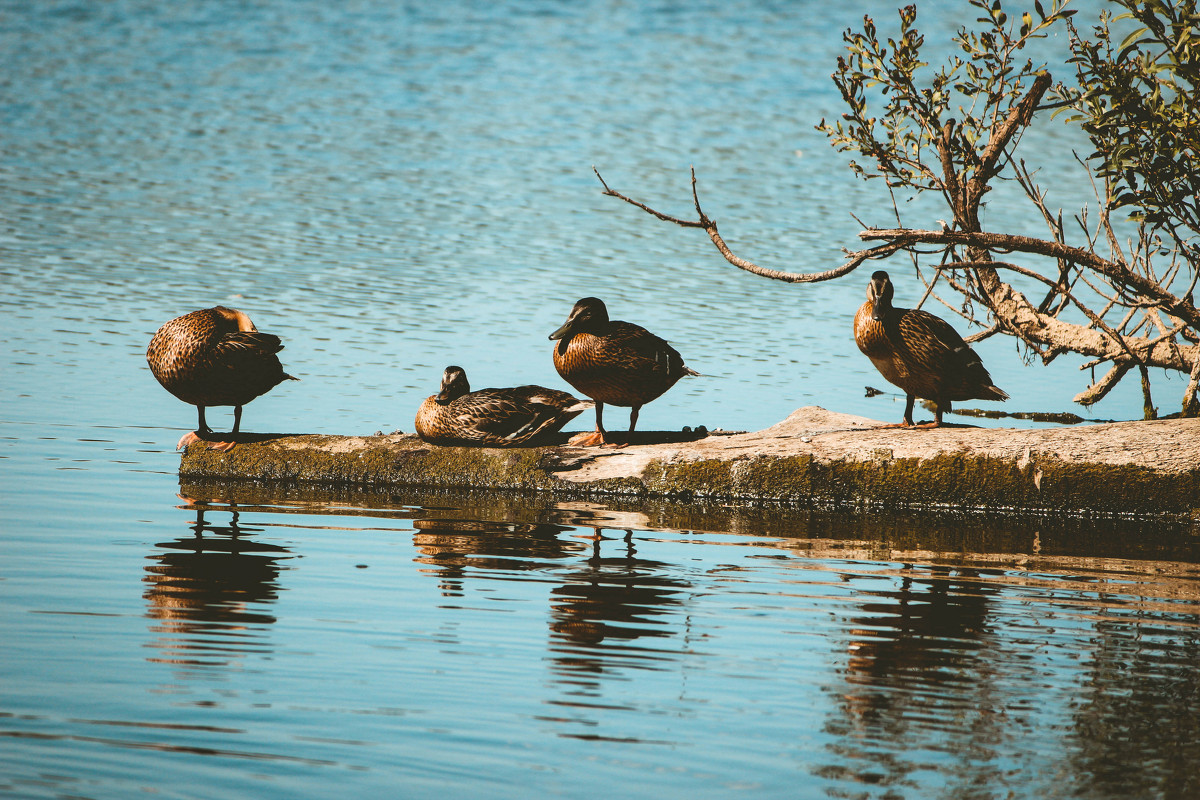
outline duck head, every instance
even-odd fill
[[[894,288],[886,271],[876,271],[871,277],[867,289],[867,298],[872,307],[872,318],[876,321],[882,321],[887,313],[891,310]]]
[[[578,333],[593,332],[603,327],[609,320],[607,309],[603,301],[594,297],[587,297],[579,300],[574,306],[566,322],[548,337],[552,340],[563,339]]]
[[[242,332],[257,332],[256,328],[246,313],[240,310],[217,305],[210,310],[215,314],[235,326],[236,330]]]
[[[447,366],[444,371],[442,378],[440,391],[436,396],[436,401],[441,404],[447,404],[469,393],[470,387],[464,370],[457,366]]]

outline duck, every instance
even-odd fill
[[[575,303],[565,323],[548,337],[556,342],[553,351],[553,362],[560,376],[575,389],[595,401],[596,431],[572,437],[571,444],[582,446],[610,445],[618,446],[622,443],[605,430],[602,419],[604,404],[631,407],[628,441],[634,431],[641,407],[666,392],[683,377],[701,375],[685,365],[681,354],[664,340],[638,325],[620,320],[611,320],[605,303],[597,297],[585,297]]]
[[[854,317],[854,335],[857,346],[871,361],[884,378],[907,393],[903,422],[884,427],[935,428],[943,425],[943,414],[951,410],[953,401],[972,399],[1004,401],[1010,396],[994,384],[981,359],[948,322],[933,314],[922,310],[893,307],[894,287],[886,271],[876,271],[868,282],[867,298]],[[932,423],[914,424],[912,417],[915,397],[933,401],[936,417]]]
[[[463,367],[452,365],[444,369],[439,393],[426,398],[418,410],[415,421],[416,430],[421,439],[434,444],[506,447],[522,445],[540,435],[557,432],[569,421],[593,405],[590,401],[581,400],[566,392],[535,385],[527,385],[508,388],[488,388],[472,392]]]
[[[235,446],[233,439],[239,431],[243,406],[286,380],[299,380],[284,371],[277,354],[284,346],[277,335],[259,332],[247,314],[239,310],[218,305],[179,316],[162,325],[153,336],[146,352],[147,361],[153,375],[166,390],[182,401],[196,406],[198,411],[198,429],[184,435],[176,445],[177,450],[199,441],[209,441],[208,448],[229,453]],[[205,418],[205,408],[212,406],[234,406],[234,423],[229,440],[215,440]]]

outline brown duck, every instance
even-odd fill
[[[635,324],[610,319],[605,304],[598,298],[586,297],[575,304],[566,322],[548,338],[558,341],[553,350],[553,361],[558,372],[572,387],[596,401],[596,431],[572,439],[573,444],[593,446],[612,442],[602,423],[603,404],[631,407],[629,434],[634,431],[641,407],[664,393],[682,377],[699,374],[685,365],[679,353],[664,340]]]
[[[886,271],[877,271],[872,276],[867,289],[867,301],[859,308],[854,321],[855,343],[886,379],[907,393],[904,421],[895,427],[914,427],[913,416],[914,398],[920,397],[935,403],[935,421],[915,427],[939,427],[944,413],[950,411],[952,401],[969,399],[1006,400],[1009,395],[994,385],[980,358],[948,323],[933,314],[920,310],[893,307],[893,286]]]
[[[418,410],[415,422],[417,433],[423,440],[437,444],[467,444],[500,447],[521,445],[542,434],[557,432],[569,421],[592,405],[565,392],[534,385],[505,388],[490,388],[472,392],[464,370],[457,366],[448,366],[443,373],[440,392],[427,398]]]
[[[177,450],[195,441],[208,440],[212,432],[205,421],[205,408],[209,406],[234,406],[234,421],[231,436],[238,434],[243,406],[285,380],[298,380],[284,372],[276,353],[284,348],[278,336],[259,332],[246,314],[239,310],[218,306],[183,315],[165,323],[151,339],[146,355],[152,373],[162,386],[182,401],[198,407],[198,429],[185,435],[178,441]],[[210,449],[228,451],[234,448],[234,441],[212,441]]]

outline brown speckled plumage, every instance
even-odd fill
[[[197,406],[199,423],[197,434],[210,433],[204,414],[206,406],[235,406],[234,434],[238,432],[242,406],[271,389],[282,381],[295,378],[285,373],[276,354],[284,348],[278,336],[259,332],[245,313],[235,309],[219,306],[192,312],[165,323],[151,339],[146,355],[152,373],[162,386],[182,401]],[[181,445],[197,439],[196,435],[185,435]]]
[[[597,298],[589,297],[576,302],[566,323],[549,337],[558,340],[553,351],[554,364],[561,377],[577,390],[596,401],[597,423],[596,432],[590,439],[603,441],[606,433],[602,424],[603,404],[632,407],[629,432],[634,430],[640,407],[660,396],[684,376],[700,374],[685,366],[681,355],[664,340],[635,324],[609,319],[605,304]]]
[[[950,410],[952,401],[970,399],[1005,400],[1009,396],[995,385],[979,357],[947,322],[927,311],[892,307],[894,289],[886,272],[876,271],[868,284],[867,301],[859,308],[854,321],[855,340],[860,350],[869,358],[885,379],[902,389],[907,395],[904,425],[913,426],[912,414],[915,396],[930,400],[936,405],[934,426],[941,425],[943,413]]]
[[[471,392],[465,373],[460,367],[450,366],[445,369],[439,394],[428,397],[418,410],[415,422],[417,433],[423,440],[437,444],[469,444],[499,447],[522,445],[540,435],[557,432],[569,421],[592,405],[565,392],[534,385],[528,385],[509,388],[490,388]]]

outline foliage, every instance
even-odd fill
[[[1080,122],[1096,147],[1089,159],[1096,167],[1097,174],[1109,182],[1111,208],[1128,208],[1156,229],[1166,229],[1180,247],[1188,247],[1188,236],[1200,233],[1200,94],[1200,19],[1195,0],[1167,4],[1161,0],[1112,0],[1126,11],[1111,19],[1106,14],[1095,29],[1096,41],[1085,40],[1072,26],[1074,55],[1080,92],[1074,106],[1080,111],[1072,118]],[[1111,23],[1130,20],[1137,26],[1118,42]]]
[[[925,40],[915,27],[917,12],[915,4],[900,9],[900,35],[881,39],[873,19],[865,16],[862,31],[845,33],[848,56],[840,57],[833,79],[849,109],[838,122],[818,125],[840,150],[854,150],[876,162],[867,168],[852,160],[850,166],[862,178],[884,177],[890,185],[910,187],[917,190],[944,189],[945,172],[935,152],[947,122],[955,121],[950,147],[962,165],[961,179],[973,176],[980,167],[982,151],[996,122],[1006,116],[1044,66],[1027,59],[1022,63],[1016,57],[1032,40],[1043,38],[1050,27],[1076,13],[1054,0],[1048,13],[1039,2],[1035,3],[1036,20],[1029,12],[1022,14],[1020,26],[1014,30],[999,1],[969,0],[983,15],[978,20],[989,28],[979,31],[960,30],[953,40],[959,52],[934,71],[920,57]],[[873,110],[867,91],[876,89],[883,99],[882,109]],[[921,79],[928,72],[927,86]]]
[[[1011,19],[999,0],[969,0],[980,13],[976,30],[960,29],[953,39],[954,52],[936,68],[923,60],[924,36],[916,29],[916,5],[900,8],[898,35],[883,37],[872,19],[864,16],[862,29],[845,33],[847,55],[839,59],[833,80],[848,108],[839,120],[819,124],[834,146],[870,161],[849,163],[860,178],[883,178],[890,189],[941,193],[952,214],[941,232],[904,228],[863,231],[863,237],[897,244],[915,255],[919,246],[938,245],[943,257],[929,290],[941,279],[964,296],[961,313],[974,322],[973,304],[983,304],[996,330],[1016,336],[1047,363],[1064,351],[1094,356],[1091,366],[1111,362],[1111,372],[1076,398],[1081,403],[1096,402],[1134,366],[1141,372],[1148,416],[1153,416],[1147,367],[1156,366],[1190,373],[1183,408],[1194,410],[1200,363],[1200,315],[1192,300],[1198,262],[1194,239],[1200,232],[1200,104],[1195,92],[1200,64],[1200,19],[1193,0],[1170,5],[1162,0],[1114,0],[1126,13],[1100,16],[1095,42],[1084,38],[1073,23],[1070,0],[1033,1],[1033,9]],[[1096,148],[1086,161],[1102,185],[1097,216],[1089,221],[1086,206],[1075,217],[1084,244],[1070,245],[1061,214],[1050,211],[1034,174],[1015,153],[1023,133],[1039,112],[1055,107],[1069,111],[1067,118],[1080,124]],[[978,214],[983,196],[1000,179],[1015,179],[1044,218],[1050,235],[1042,239],[983,231]],[[1054,86],[1047,67],[1028,56],[1033,44],[1057,27],[1069,30],[1076,84]],[[1013,270],[1048,287],[1045,298],[1035,306],[997,277],[997,269]],[[1124,247],[1110,216],[1118,208],[1130,213],[1136,227]],[[1021,263],[995,260],[997,253],[1022,255]],[[1115,23],[1134,28],[1118,41]],[[1054,259],[1029,266],[1032,255]]]
[[[1075,28],[1070,0],[1031,0],[1033,8],[1011,17],[998,0],[968,0],[980,15],[974,29],[961,28],[953,38],[954,51],[937,67],[923,60],[927,42],[916,26],[917,6],[899,9],[899,31],[884,36],[870,17],[843,36],[847,49],[832,77],[847,107],[839,119],[818,125],[837,149],[855,154],[849,165],[862,179],[883,178],[890,192],[897,228],[867,228],[858,235],[875,246],[848,254],[841,266],[812,274],[762,267],[734,253],[701,207],[693,170],[692,193],[698,220],[668,216],[603,184],[606,193],[676,225],[703,229],[727,261],[741,269],[776,280],[801,283],[841,278],[868,261],[908,252],[931,297],[987,329],[967,341],[998,333],[1018,337],[1027,353],[1047,363],[1068,352],[1090,357],[1082,369],[1108,364],[1108,371],[1075,397],[1082,405],[1097,402],[1131,370],[1140,372],[1147,418],[1156,414],[1150,394],[1150,367],[1188,374],[1182,413],[1200,413],[1200,311],[1193,300],[1200,264],[1200,98],[1196,93],[1200,59],[1200,23],[1195,0],[1109,0],[1125,12],[1101,17],[1090,42]],[[1052,211],[1032,169],[1016,153],[1025,130],[1049,110],[1063,112],[1089,135],[1095,152],[1077,159],[1099,180],[1095,215],[1083,204],[1069,233],[1062,211]],[[1014,180],[1046,224],[1043,237],[983,229],[979,214],[985,196],[996,180]],[[903,227],[896,191],[939,194],[950,211],[938,229]],[[1028,55],[1054,30],[1070,33],[1069,68],[1074,67],[1076,82],[1055,84],[1048,68]],[[1001,271],[1018,274],[1046,291],[1040,302],[1031,300],[1000,277]],[[925,279],[919,258],[941,254],[931,279]],[[939,284],[962,296],[957,307],[940,296]],[[1112,213],[1130,216],[1133,225],[1114,225]]]

